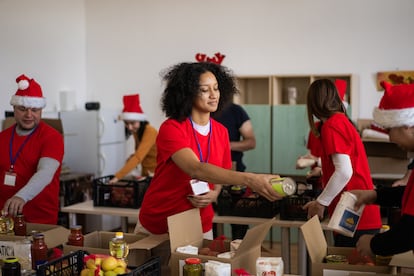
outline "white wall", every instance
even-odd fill
[[[375,76],[378,71],[414,69],[414,39],[412,35],[414,0],[344,0],[258,0],[254,1],[242,0],[211,1],[183,0],[168,1],[158,0],[0,0],[0,90],[5,100],[0,102],[0,112],[10,108],[8,101],[16,89],[14,80],[22,71],[37,79],[43,87],[48,100],[48,109],[59,108],[58,95],[61,90],[68,89],[76,91],[78,107],[82,109],[85,101],[100,101],[102,107],[118,107],[122,105],[122,95],[129,93],[140,93],[144,111],[148,114],[151,121],[157,128],[164,118],[159,107],[159,99],[162,92],[162,86],[159,73],[167,67],[181,61],[194,61],[195,54],[200,52],[212,55],[218,51],[226,55],[223,64],[233,69],[235,73],[246,75],[277,74],[337,74],[354,73],[358,78],[359,100],[358,118],[371,118],[372,110],[383,94],[376,91]]]

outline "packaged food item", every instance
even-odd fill
[[[183,267],[183,276],[202,276],[203,274],[203,267],[199,258],[187,258],[186,260],[185,258],[185,263]]]
[[[325,262],[328,263],[344,264],[348,264],[348,260],[346,256],[344,255],[330,254],[332,255],[327,255],[325,258]]]
[[[68,245],[77,246],[83,246],[84,241],[84,237],[82,231],[82,226],[80,225],[75,225],[70,228],[70,233],[68,237],[68,241],[67,243]]]
[[[270,181],[271,184],[273,189],[282,196],[287,196],[295,194],[297,185],[296,186],[296,182],[291,178],[289,177],[285,177],[283,178],[272,178]]]
[[[1,268],[2,272],[2,276],[21,276],[21,266],[19,262],[18,258],[14,257],[9,257],[4,259],[3,260],[3,264]]]
[[[283,261],[281,257],[258,257],[256,261],[256,274],[257,276],[268,275],[283,275],[283,271],[284,269],[283,265]]]
[[[337,205],[334,211],[328,224],[329,228],[349,237],[353,237],[355,232],[364,208],[364,205],[359,208],[355,212],[354,207],[357,199],[355,195],[349,192],[343,192]]]
[[[38,265],[42,264],[46,262],[47,262],[47,256],[48,248],[45,242],[43,234],[36,234],[34,235],[33,236],[33,242],[31,246],[32,267],[32,269],[36,270]]]
[[[0,221],[0,234],[13,234],[14,228],[14,222],[12,217],[10,217],[6,211],[2,210],[1,212]]]
[[[231,264],[222,262],[209,260],[209,261],[205,263],[205,273],[204,275],[212,276],[231,275]]]
[[[126,260],[126,258],[128,255],[129,251],[129,247],[123,236],[123,232],[116,232],[115,236],[109,243],[109,247],[110,255],[118,259]]]
[[[27,232],[27,227],[25,219],[23,213],[22,215],[21,213],[17,215],[14,220],[14,231],[15,235],[20,236],[26,236]]]

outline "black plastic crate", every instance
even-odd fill
[[[148,177],[138,180],[129,180],[123,179],[119,181],[115,184],[109,184],[109,180],[115,176],[111,175],[106,177],[95,178],[93,182],[93,200],[94,206],[112,207],[131,208],[140,208],[145,193],[147,189],[150,184],[152,178]]]
[[[36,274],[38,276],[44,276],[48,275],[55,276],[63,276],[80,275],[80,273],[83,268],[83,258],[87,252],[83,251],[77,251],[54,260],[50,261],[38,266]]]
[[[293,196],[288,196],[283,198],[280,203],[280,219],[283,220],[293,220],[306,221],[307,219],[307,210],[303,210],[303,205],[312,200],[313,200],[313,198],[308,196],[304,196],[292,195]]]
[[[80,250],[71,253],[62,257],[46,263],[39,266],[36,273],[37,276],[78,276],[84,267],[83,259],[88,253],[85,251]],[[127,273],[118,276],[161,276],[161,270],[160,257],[156,257],[152,257],[145,262],[141,265],[137,267],[127,267],[130,271]]]
[[[217,204],[215,205],[215,209],[219,215],[226,216],[258,217],[263,218],[271,218],[275,216],[279,213],[280,205],[279,201],[272,202],[263,197],[253,193],[248,195],[245,194],[245,190],[232,190],[224,186],[219,196]]]

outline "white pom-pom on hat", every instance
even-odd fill
[[[29,81],[24,79],[25,80],[20,80],[18,83],[18,89],[21,90],[26,90],[29,86]]]

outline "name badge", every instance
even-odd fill
[[[16,173],[12,172],[7,172],[5,173],[4,184],[8,186],[13,186],[13,187],[15,186],[16,178]]]

